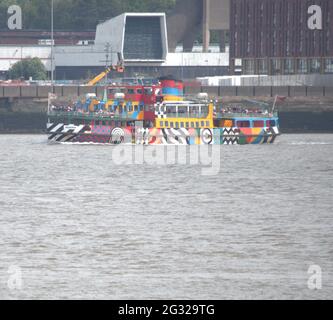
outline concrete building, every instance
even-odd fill
[[[164,75],[171,75],[181,78],[192,79],[200,76],[228,74],[229,54],[212,48],[210,53],[196,52],[184,52],[184,50],[175,50],[178,52],[168,52],[168,34],[165,13],[125,13],[114,18],[103,22],[97,25],[94,41],[80,41],[74,45],[56,43],[54,49],[55,79],[61,80],[72,79],[86,79],[102,71],[108,65],[117,63],[119,54],[125,63],[125,77],[138,75],[158,77]],[[0,45],[0,72],[4,73],[17,61],[30,57],[39,57],[50,72],[51,68],[51,42],[48,46],[40,43],[31,45]],[[116,78],[122,75],[113,74]]]
[[[166,23],[166,17],[164,13],[125,13],[114,18],[101,23],[97,27],[95,41],[95,46],[104,46],[109,43],[111,47],[111,52],[113,59],[117,58],[117,53],[120,52],[123,58],[126,63],[149,62],[165,62],[168,52],[167,32]]]
[[[51,32],[44,30],[0,30],[0,45],[41,45],[49,43],[51,38]],[[94,42],[95,36],[96,31],[54,31],[54,39],[55,45],[76,45],[81,43],[84,44],[90,44]]]

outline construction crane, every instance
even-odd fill
[[[108,67],[101,73],[87,83],[88,86],[93,86],[95,85],[108,75],[111,71],[116,71],[119,73],[123,73],[124,71],[124,63],[120,53],[118,53],[118,61],[117,65],[113,65]]]

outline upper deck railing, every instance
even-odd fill
[[[100,113],[96,112],[94,113],[90,112],[64,111],[51,111],[47,114],[51,117],[66,118],[70,118],[86,120],[134,120],[133,113],[125,112],[120,113],[114,112],[104,112]],[[167,118],[178,118],[199,119],[204,119],[208,117],[208,113],[166,113]]]
[[[99,120],[103,121],[112,120],[135,120],[131,113],[126,112],[120,113],[105,112],[101,113],[96,112],[94,113],[71,111],[50,111],[47,115],[51,117],[64,118],[70,118],[86,120]],[[270,114],[246,113],[216,113],[213,118],[222,119],[247,118],[269,118],[278,117],[278,113]],[[198,119],[205,119],[208,117],[208,113],[197,113],[192,112],[188,113],[167,113],[166,116],[170,119],[175,118]]]
[[[278,117],[278,113],[277,112],[271,113],[251,113],[253,112],[245,113],[230,113],[226,112],[224,113],[220,112],[215,114],[217,115],[213,117],[221,119],[222,118],[230,119],[239,118],[269,118]]]
[[[48,112],[48,117],[66,118],[70,118],[86,120],[99,120],[103,121],[112,120],[133,120],[133,118],[127,113],[118,114],[114,113],[105,113],[107,112],[101,113],[89,113],[70,111],[68,112],[64,111],[52,111]]]

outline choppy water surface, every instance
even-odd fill
[[[283,135],[275,145],[259,146],[221,146],[220,169],[217,175],[203,176],[201,166],[176,164],[170,165],[117,165],[112,162],[112,147],[100,146],[47,146],[45,136],[29,136],[1,135],[0,142],[0,297],[6,299],[58,299],[62,298],[105,299],[165,298],[184,299],[272,299],[292,298],[318,299],[333,298],[333,194],[333,135]],[[311,291],[308,287],[308,270],[311,265],[319,265],[322,271],[322,290]],[[21,288],[13,289],[13,277],[21,273]]]

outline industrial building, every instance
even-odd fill
[[[231,0],[230,15],[230,64],[232,73],[249,74],[287,75],[300,74],[316,74],[333,73],[333,1],[328,0]]]
[[[316,75],[333,73],[333,0],[178,0],[174,9],[167,17],[164,13],[125,13],[97,24],[96,31],[69,32],[54,32],[54,71],[56,80],[75,79],[86,79],[104,69],[106,65],[116,64],[119,52],[125,63],[125,76],[154,76],[173,75],[180,78],[191,79],[198,77],[236,75],[247,75],[290,76],[288,83],[299,83],[298,75],[302,75],[302,84],[312,84],[320,81]],[[38,56],[50,72],[51,69],[51,44],[49,31],[1,31],[0,36],[0,76],[4,77],[11,65],[23,58]],[[216,44],[212,44],[211,36],[214,32],[214,40],[218,40]],[[198,40],[202,35],[202,44],[198,45]],[[275,78],[269,78],[271,83],[275,83]],[[251,78],[246,78],[247,83],[251,83]],[[259,81],[261,77],[253,78]]]
[[[119,53],[125,63],[125,76],[134,76],[138,75],[149,76],[173,75],[180,78],[192,79],[199,76],[228,74],[229,58],[228,53],[217,50],[208,53],[200,52],[169,51],[168,44],[168,33],[166,17],[165,13],[125,13],[97,24],[95,36],[91,40],[91,33],[80,33],[75,39],[73,35],[55,33],[54,50],[53,48],[55,80],[76,79],[86,79],[101,71],[108,65],[117,63]],[[30,36],[30,42],[26,44],[0,44],[0,71],[4,77],[9,68],[17,61],[30,57],[39,57],[50,72],[51,68],[51,40],[43,38],[37,40],[38,34],[34,37]],[[74,38],[75,44],[68,44],[70,37]]]

